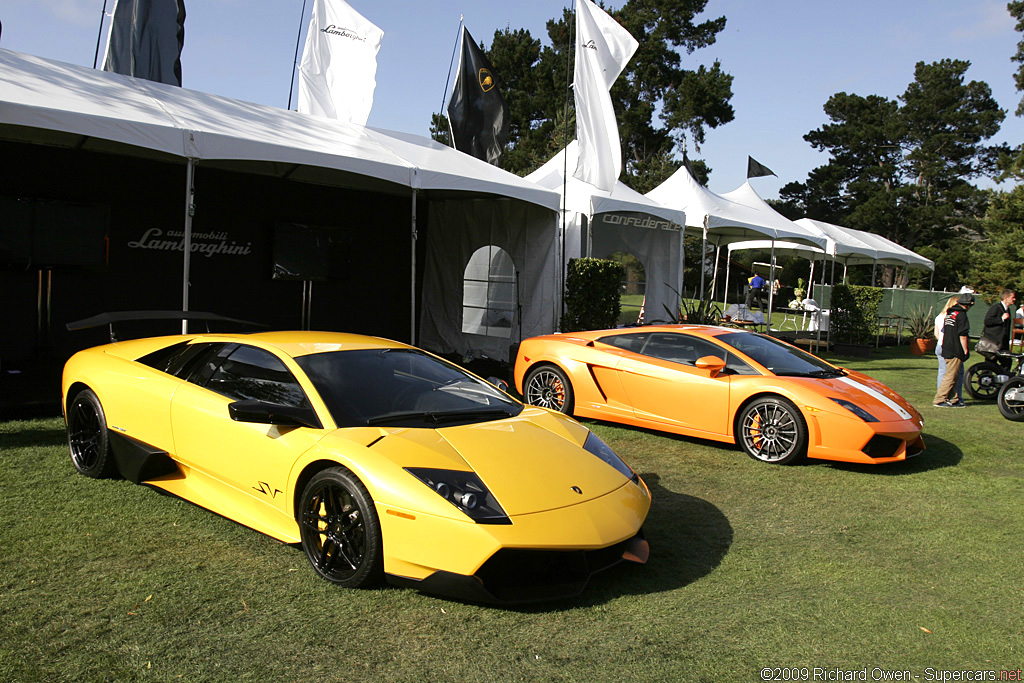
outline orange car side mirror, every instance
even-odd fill
[[[709,371],[710,376],[714,377],[724,369],[726,364],[724,359],[710,355],[699,358],[695,363],[695,367],[702,370]]]

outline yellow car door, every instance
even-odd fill
[[[176,391],[171,406],[171,423],[177,460],[188,468],[193,490],[207,498],[218,512],[270,533],[266,527],[279,528],[282,516],[290,520],[294,517],[286,507],[288,477],[297,458],[321,439],[324,433],[302,389],[282,360],[265,349],[242,344],[225,347],[185,384]],[[251,416],[242,421],[232,419],[228,407],[239,400],[250,406],[283,406],[308,414],[310,424],[271,424],[255,421]]]

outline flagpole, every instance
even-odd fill
[[[288,104],[288,110],[291,110],[291,106],[294,88],[295,77],[296,73],[298,58],[299,46],[301,39],[304,15],[305,15],[306,0],[303,0],[302,10],[300,14],[300,19],[296,42],[295,52],[293,62],[293,69],[291,73]]]
[[[104,0],[101,12],[101,18],[99,26],[95,51],[93,68],[97,69],[99,47],[102,36],[102,32],[103,22],[106,15],[106,10],[107,0]]]
[[[460,14],[460,21],[456,39],[453,50],[445,85],[439,114],[447,118],[447,113],[445,103],[448,93],[448,89],[452,67],[456,53],[462,40],[462,32],[464,24],[464,15]],[[449,121],[450,146],[455,148],[454,135]]]
[[[565,237],[567,177],[568,119],[568,112],[571,82],[570,77],[570,59],[576,43],[574,31],[575,9],[575,0],[572,5],[572,11],[568,35],[571,39],[571,44],[567,42],[566,58],[566,90],[563,127],[563,183],[561,216],[560,271],[561,275],[560,288],[561,309],[559,317],[565,317],[565,293],[566,271]]]

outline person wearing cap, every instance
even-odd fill
[[[961,293],[957,299],[957,303],[948,310],[944,321],[942,333],[942,355],[945,361],[945,372],[932,404],[937,407],[961,407],[966,404],[956,396],[956,387],[963,374],[964,364],[969,356],[968,344],[969,332],[969,324],[967,312],[975,303],[974,295],[970,293]]]

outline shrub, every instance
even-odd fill
[[[884,292],[881,288],[860,286],[837,285],[832,289],[830,323],[830,337],[832,342],[847,343],[869,343],[877,323],[878,310]]]
[[[591,258],[570,259],[565,292],[566,312],[561,327],[564,332],[609,328],[616,325],[620,311],[619,291],[623,272],[622,265],[614,261]]]

